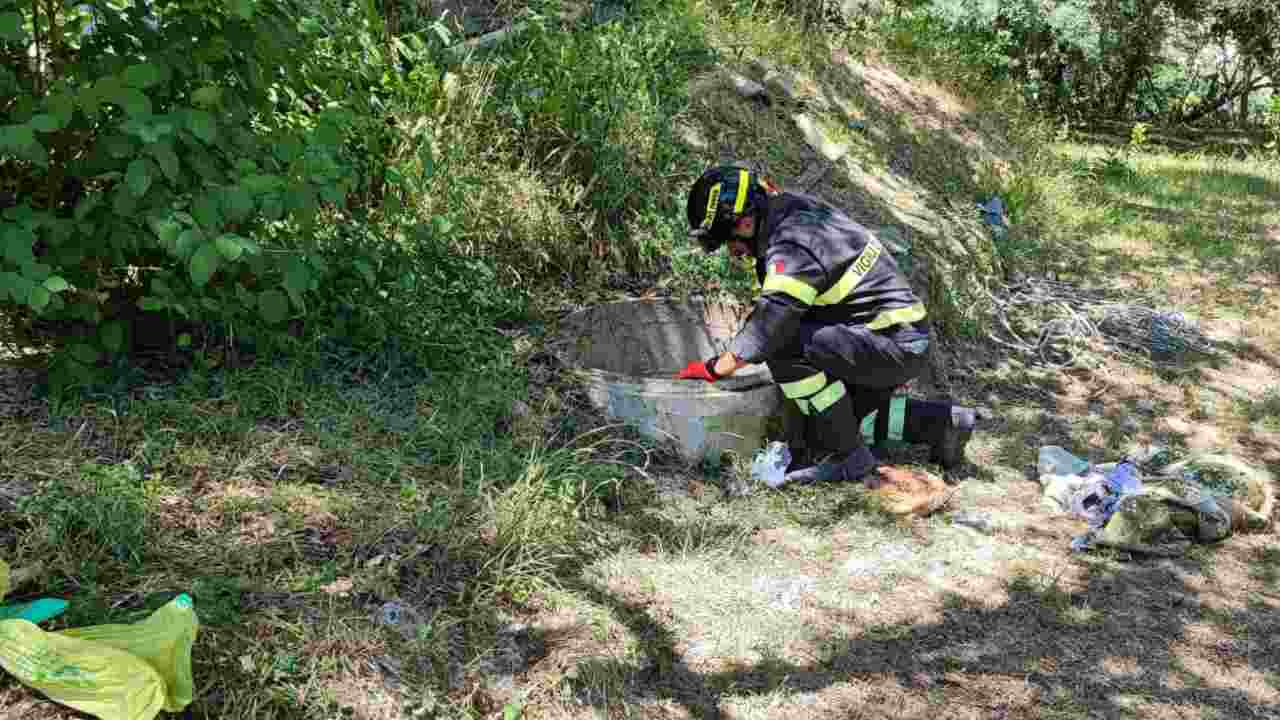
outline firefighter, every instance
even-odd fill
[[[891,440],[931,445],[931,460],[949,469],[960,463],[974,424],[975,411],[947,403],[910,400],[894,391],[923,372],[930,339],[930,327],[925,306],[907,282],[892,255],[876,236],[837,208],[811,195],[783,190],[745,165],[723,165],[710,168],[690,188],[687,210],[691,238],[710,254],[727,245],[733,257],[753,257],[762,291],[746,321],[724,354],[691,363],[676,377],[714,382],[749,364],[765,363],[785,397],[805,416],[805,438],[786,474],[786,482],[859,481],[875,486],[878,457],[867,444],[868,438],[879,451]],[[869,430],[864,438],[864,417]]]

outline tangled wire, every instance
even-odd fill
[[[1118,293],[1080,287],[1067,283],[1040,278],[1031,278],[988,293],[999,333],[992,331],[991,339],[1002,346],[1033,356],[1047,365],[1060,368],[1075,364],[1081,347],[1096,340],[1104,349],[1140,362],[1171,368],[1194,356],[1213,357],[1220,353],[1216,343],[1204,334],[1180,312],[1156,310],[1142,298],[1126,302]],[[1039,325],[1033,340],[1030,331],[1017,332],[1010,317],[1036,319]]]

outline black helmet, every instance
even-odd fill
[[[688,195],[687,216],[690,227],[689,237],[699,242],[706,253],[714,252],[731,238],[734,225],[738,217],[751,212],[761,215],[767,208],[767,198],[769,187],[759,174],[741,163],[710,168],[695,182]]]

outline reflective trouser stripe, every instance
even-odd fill
[[[795,401],[802,414],[808,415],[815,411],[820,413],[825,411],[847,394],[846,387],[842,381],[829,382],[826,374],[820,372],[801,380],[780,384],[784,396]]]
[[[820,372],[799,380],[780,384],[781,389],[785,397],[792,399],[808,397],[823,389],[827,384],[827,378],[824,372]]]
[[[810,398],[809,401],[812,405],[813,409],[820,413],[825,411],[846,395],[846,388],[842,381],[837,380],[831,383],[820,392]]]
[[[896,395],[888,402],[888,428],[887,439],[892,441],[901,442],[903,438],[903,430],[905,419],[907,396],[903,395]],[[879,413],[878,408],[865,416],[860,424],[861,431],[868,445],[875,444],[875,426]]]

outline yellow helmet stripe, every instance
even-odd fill
[[[748,192],[749,178],[748,172],[744,169],[739,169],[739,178],[735,203],[735,214],[741,214],[744,210]]]
[[[718,205],[720,190],[721,192],[721,183],[716,183],[710,188],[704,218],[700,227],[708,227],[713,223]]]

